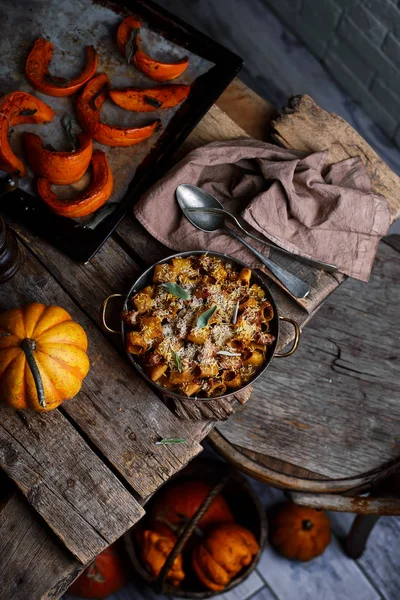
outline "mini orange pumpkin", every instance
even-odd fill
[[[127,582],[127,577],[121,557],[116,546],[112,545],[98,555],[95,559],[72,584],[67,592],[85,598],[105,598],[121,589]]]
[[[331,536],[331,527],[329,518],[324,511],[320,511],[312,508],[301,507],[291,502],[286,502],[277,508],[272,514],[269,525],[269,536],[271,544],[275,547],[278,552],[287,558],[304,561],[308,561],[322,554],[330,542]]]
[[[143,562],[155,579],[158,576],[168,557],[176,543],[177,539],[170,531],[164,535],[150,530],[145,530],[141,532],[139,539],[141,544],[140,549]],[[182,566],[182,555],[178,554],[174,560],[166,579],[174,586],[178,586],[185,576]]]
[[[73,321],[67,311],[60,307],[34,303],[21,308],[12,309],[0,315],[0,402],[18,409],[32,408],[37,411],[46,411],[54,409],[64,401],[76,395],[79,391],[90,366],[86,352],[88,344],[85,332],[79,324]]]
[[[192,566],[197,577],[207,588],[217,591],[222,591],[240,571],[251,563],[259,551],[259,545],[253,533],[241,525],[231,523],[215,527],[205,539],[194,549],[192,557]]]
[[[151,512],[150,520],[151,528],[157,531],[164,532],[168,528],[173,531],[177,531],[191,519],[204,501],[206,497],[211,490],[212,486],[202,481],[194,480],[171,483],[161,492]],[[204,515],[200,520],[197,526],[201,530],[215,524],[226,523],[232,523],[234,519],[233,515],[226,501],[222,495],[217,495]]]

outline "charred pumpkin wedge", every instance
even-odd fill
[[[47,178],[51,183],[61,185],[68,185],[80,180],[88,168],[92,157],[93,147],[91,137],[87,134],[82,134],[78,135],[78,139],[80,147],[75,151],[71,152],[53,151],[46,149],[42,140],[38,135],[32,133],[24,132],[24,144],[29,164],[34,174],[40,177]]]
[[[87,216],[91,214],[106,203],[111,195],[113,188],[113,176],[104,151],[96,150],[93,154],[91,163],[92,167],[92,180],[88,187],[74,199],[65,201],[58,198],[56,194],[52,191],[50,180],[41,177],[38,181],[38,190],[39,194],[48,207],[55,213],[64,217],[77,218]]]
[[[86,48],[86,65],[83,71],[76,77],[70,80],[52,76],[49,71],[49,67],[52,57],[54,49],[54,45],[43,38],[38,38],[35,42],[34,46],[29,55],[26,64],[26,74],[28,79],[34,88],[43,93],[51,96],[60,97],[70,96],[75,93],[91,79],[97,70],[98,58],[95,50],[92,45]]]
[[[10,146],[9,135],[9,126],[15,126],[21,124],[43,123],[51,121],[55,114],[51,107],[32,95],[21,91],[17,91],[6,95],[0,100],[0,169],[10,173],[16,173],[22,176],[26,175],[26,168],[22,161],[17,157]]]
[[[161,122],[157,120],[147,126],[132,128],[115,127],[101,122],[101,108],[108,95],[109,81],[106,74],[99,74],[88,83],[78,100],[76,108],[79,122],[85,131],[90,134],[93,139],[105,145],[117,147],[125,147],[137,144],[147,139],[157,130]]]
[[[187,57],[177,62],[172,63],[162,62],[154,59],[144,52],[140,47],[140,32],[141,22],[136,17],[132,16],[123,20],[118,29],[117,36],[117,44],[122,53],[127,57],[128,62],[133,62],[137,68],[154,80],[160,82],[172,80],[180,76],[187,68],[189,64],[189,60]]]
[[[119,106],[127,110],[138,112],[152,112],[158,110],[176,106],[186,99],[190,91],[190,86],[186,85],[171,84],[153,88],[143,89],[135,87],[115,90],[110,90],[109,95],[112,100]]]

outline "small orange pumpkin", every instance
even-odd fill
[[[29,408],[39,411],[48,411],[57,407],[65,400],[73,397],[79,392],[84,378],[88,372],[90,364],[86,352],[88,344],[85,332],[79,324],[73,321],[68,312],[60,307],[34,303],[24,307],[12,309],[0,315],[0,402],[19,410]]]
[[[278,552],[287,558],[303,561],[308,561],[322,554],[330,542],[331,536],[331,527],[329,518],[324,511],[320,511],[312,508],[301,507],[291,502],[286,502],[275,510],[272,514],[269,525],[269,534],[270,542]]]
[[[68,592],[74,595],[85,598],[97,598],[95,599],[105,598],[121,589],[127,582],[127,577],[123,562],[115,545],[112,545],[98,555],[95,559],[71,585]]]
[[[154,578],[158,576],[168,557],[176,543],[177,539],[170,531],[165,534],[160,534],[156,532],[148,530],[143,530],[139,536],[140,544],[141,557],[145,565]],[[174,586],[178,586],[185,576],[182,566],[182,555],[178,554],[174,560],[166,579]]]
[[[150,517],[150,522],[151,528],[157,531],[164,532],[168,529],[176,532],[192,518],[199,508],[212,488],[212,486],[202,481],[194,480],[173,483],[167,486],[160,494],[156,502],[153,506]],[[232,523],[234,519],[233,515],[226,501],[222,495],[217,495],[204,515],[200,520],[197,526],[200,529],[205,529],[211,525],[223,523]]]
[[[259,551],[259,545],[253,533],[241,525],[230,523],[215,527],[210,533],[193,551],[192,560],[193,570],[200,581],[209,589],[216,591],[222,591],[240,571],[251,563]]]

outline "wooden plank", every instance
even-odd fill
[[[236,77],[222,94],[216,103],[216,105],[250,136],[257,139],[266,139],[271,120],[277,116],[277,110],[273,105],[262,98],[255,92]]]
[[[0,599],[5,600],[56,600],[69,586],[84,567],[70,554],[52,532],[44,524],[33,508],[28,504],[20,492],[13,488],[0,507]]]
[[[333,113],[329,113],[317,105],[310,96],[304,95],[291,98],[282,113],[271,125],[271,133],[274,141],[284,147],[309,152],[327,150],[326,166],[336,163],[351,157],[360,156],[369,173],[374,191],[383,194],[386,198],[390,207],[393,221],[400,217],[400,179],[357,132],[341,117]]]
[[[299,349],[294,357],[271,364],[265,375],[254,383],[255,392],[241,414],[233,416],[227,424],[218,424],[217,429],[229,443],[299,466],[333,479],[356,476],[370,471],[383,469],[384,465],[399,458],[398,434],[400,419],[397,341],[400,323],[398,317],[398,299],[400,295],[400,266],[397,253],[386,244],[381,244],[368,288],[360,281],[350,280],[336,292],[334,300],[326,303],[307,329]]]
[[[86,267],[74,263],[49,246],[46,250],[43,242],[41,258],[47,264],[57,265],[61,285],[55,281],[50,273],[26,250],[21,246],[24,259],[22,268],[14,278],[0,288],[0,308],[3,310],[33,301],[62,305],[85,329],[89,339],[89,357],[91,361],[91,368],[80,393],[77,397],[63,404],[63,409],[89,437],[94,444],[124,477],[132,488],[143,498],[147,497],[203,449],[198,442],[208,434],[209,423],[184,423],[176,418],[163,404],[128,363],[109,343],[89,318],[85,316],[63,289],[67,289],[77,302],[82,302],[94,320],[99,321],[99,311],[108,276],[113,281],[112,269],[118,270],[118,264],[111,260],[112,246],[109,251],[109,262],[97,263],[98,268],[104,267],[101,278],[92,279],[81,275]],[[184,437],[188,443],[172,446],[156,446],[154,442],[163,437]],[[103,282],[100,288],[94,283],[98,280]],[[107,294],[115,290],[108,289]]]
[[[385,600],[398,600],[400,585],[400,553],[392,551],[394,548],[398,548],[400,543],[400,517],[381,517],[371,533],[364,554],[355,562],[360,568],[379,590]],[[336,535],[341,539],[346,537],[354,518],[351,514],[333,512],[329,514],[332,524],[332,528]]]
[[[143,516],[144,511],[113,474],[86,444],[78,433],[59,411],[53,411],[47,414],[28,412],[21,413],[3,406],[0,410],[0,465],[14,481],[30,503],[79,561],[86,564],[120,536]]]
[[[339,543],[334,537],[330,544],[322,555],[307,563],[289,560],[277,554],[270,545],[266,547],[261,557],[258,570],[278,600],[308,600],[313,599],[336,600],[340,599],[363,600],[381,600],[381,596],[373,587],[356,563],[345,556]]]

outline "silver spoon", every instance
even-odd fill
[[[333,273],[338,271],[338,267],[332,264],[298,255],[283,248],[274,243],[259,237],[251,233],[244,227],[236,216],[222,208],[203,207],[205,208],[189,208],[186,210],[190,213],[195,212],[202,212],[210,214],[218,215],[222,217],[230,219],[233,223],[249,237],[279,252],[287,255],[299,261],[312,267],[324,270],[324,271]]]
[[[309,293],[309,287],[305,282],[281,267],[263,255],[232,230],[224,225],[224,218],[220,216],[208,213],[190,212],[186,209],[194,208],[215,207],[219,208],[220,204],[214,197],[198,187],[187,184],[182,184],[176,188],[176,194],[177,200],[184,214],[193,226],[205,232],[221,231],[239,241],[245,246],[264,264],[295,298],[305,298]]]

